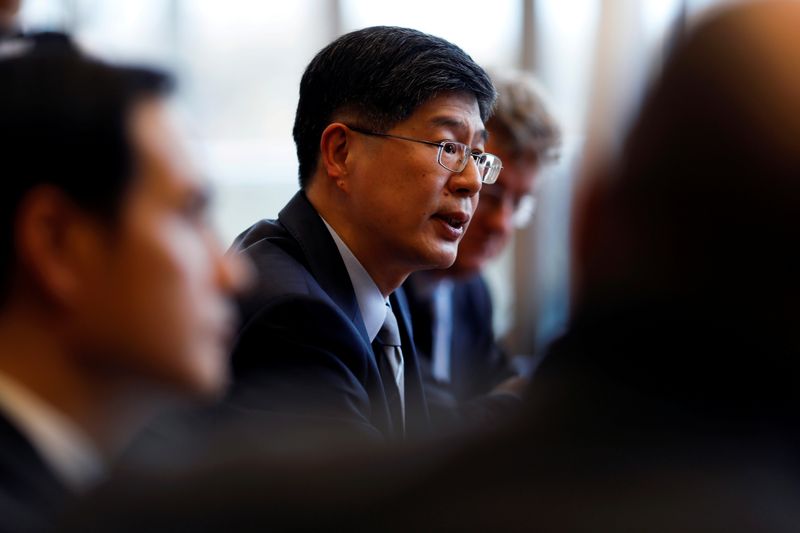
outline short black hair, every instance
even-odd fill
[[[486,121],[491,114],[496,94],[488,74],[462,50],[446,40],[408,28],[377,26],[352,32],[340,37],[319,52],[305,70],[300,85],[300,95],[293,131],[299,163],[299,180],[301,188],[306,188],[319,160],[319,144],[322,133],[338,112],[346,111],[356,115],[361,126],[384,132],[410,116],[418,107],[439,94],[447,92],[473,93],[477,101],[482,119]]]
[[[27,193],[37,186],[48,184],[59,188],[78,205],[90,212],[111,220],[117,214],[128,185],[134,174],[135,154],[128,137],[128,117],[131,107],[141,99],[164,94],[172,85],[170,78],[161,72],[143,68],[114,66],[98,61],[77,50],[68,37],[58,34],[41,34],[5,43],[0,55],[0,145],[2,149],[0,185],[0,301],[4,297],[15,258],[14,229],[18,208]]]

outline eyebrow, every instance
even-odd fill
[[[438,116],[431,119],[430,123],[436,126],[449,128],[457,130],[461,132],[467,132],[469,129],[465,121],[448,116]],[[476,133],[476,135],[480,135],[481,139],[484,143],[488,140],[488,131],[484,128]]]

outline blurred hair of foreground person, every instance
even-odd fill
[[[118,516],[137,518],[139,526],[167,520],[156,509],[176,508],[180,487],[199,487],[204,477],[227,485],[224,505],[218,490],[193,491],[191,512],[180,517],[181,522],[221,530],[223,526],[411,531],[421,524],[445,530],[640,531],[795,531],[799,522],[798,403],[800,267],[796,251],[800,244],[800,77],[800,3],[767,1],[736,6],[709,18],[676,46],[650,91],[616,162],[585,183],[575,220],[575,306],[568,333],[556,343],[534,378],[525,413],[500,433],[432,458],[418,449],[375,460],[362,459],[362,468],[282,464],[280,468],[248,461],[175,479],[169,490],[130,505],[135,490],[99,501],[118,502]]]
[[[162,74],[144,69],[109,66],[79,54],[64,35],[47,34],[17,40],[0,55],[0,145],[3,151],[0,192],[0,530],[31,530],[46,524],[70,496],[96,484],[139,426],[165,406],[185,397],[217,397],[227,381],[227,343],[233,327],[232,291],[240,284],[242,270],[236,258],[226,258],[204,222],[207,194],[186,165],[162,107],[169,81]]]

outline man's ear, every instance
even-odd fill
[[[335,181],[338,187],[343,188],[347,187],[348,166],[349,140],[350,130],[343,124],[335,122],[328,125],[322,133],[320,142],[321,162],[327,176]]]
[[[97,268],[98,252],[102,246],[99,236],[99,224],[92,219],[60,190],[54,186],[44,185],[31,190],[22,201],[17,213],[15,228],[15,243],[20,264],[26,275],[52,303],[69,307],[77,304],[86,282],[92,277],[92,269]]]

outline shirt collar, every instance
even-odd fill
[[[73,490],[79,491],[87,488],[101,477],[105,469],[99,453],[85,434],[70,420],[37,397],[31,392],[8,376],[0,373],[0,408],[26,437],[42,458],[65,484]]]
[[[370,342],[374,341],[384,322],[388,307],[388,298],[384,298],[374,281],[346,244],[324,218],[319,215],[333,238],[341,256],[351,281],[359,308]]]

